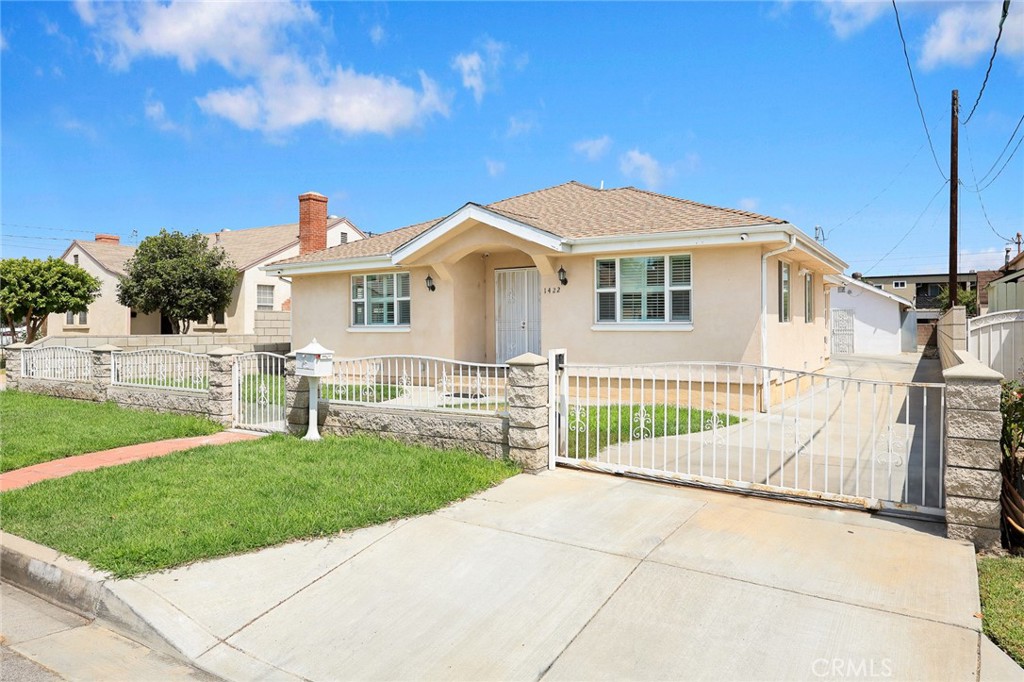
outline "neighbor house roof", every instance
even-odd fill
[[[578,240],[591,238],[671,233],[718,228],[787,224],[784,220],[742,210],[717,207],[630,187],[604,190],[572,181],[556,186],[520,195],[482,206],[484,209],[566,240]],[[437,218],[365,239],[280,261],[274,264],[309,263],[388,255],[445,219]]]
[[[209,244],[223,248],[227,256],[238,270],[245,270],[265,260],[298,243],[299,237],[299,223],[289,223],[265,227],[236,230],[223,230],[219,232],[205,234]],[[77,244],[103,267],[114,274],[124,275],[126,261],[134,255],[136,247],[108,242],[76,240],[71,245]],[[328,231],[346,220],[345,218],[331,217],[328,221]]]
[[[845,275],[825,276],[826,281],[835,285],[858,288],[877,296],[888,299],[908,308],[914,308],[914,303],[906,298],[896,295],[866,283],[866,282],[849,277]]]

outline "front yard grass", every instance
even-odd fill
[[[1024,666],[1024,557],[1005,556],[978,558],[979,585],[983,615],[984,632],[1019,664]]]
[[[93,403],[13,391],[0,391],[0,471],[4,472],[60,458],[118,447],[173,438],[207,435],[221,431],[221,426],[205,418],[123,409],[112,403]]]
[[[673,405],[657,404],[653,406],[642,405],[610,404],[600,407],[570,406],[567,425],[568,447],[568,456],[579,459],[597,456],[601,450],[619,443],[687,434],[715,428],[723,428],[738,423],[740,418],[725,413]]]
[[[326,536],[399,518],[430,512],[496,484],[519,471],[513,464],[459,451],[441,451],[364,436],[345,438],[326,437],[317,443],[279,434],[261,439],[193,450],[42,482],[29,487],[0,494],[0,525],[4,530],[80,558],[119,577],[128,577],[205,559],[262,548],[293,539]]]

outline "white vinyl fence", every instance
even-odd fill
[[[112,353],[111,381],[113,385],[119,385],[203,392],[207,391],[209,386],[209,356],[169,349],[145,349],[137,351]]]
[[[553,381],[556,411],[555,460],[565,465],[791,496],[808,497],[874,508],[902,509],[940,515],[943,507],[943,461],[944,385],[866,381],[760,366],[736,364],[671,363],[650,365],[616,366],[568,364]]]
[[[1004,310],[968,320],[968,349],[980,362],[1001,373],[1007,380],[1024,378],[1024,310]]]
[[[370,404],[401,408],[443,410],[492,414],[506,409],[507,365],[474,363],[422,356],[389,355],[335,361],[331,378],[320,380],[320,400],[354,404]]]
[[[25,378],[69,381],[88,381],[92,379],[92,373],[93,353],[89,350],[67,347],[46,347],[42,348],[28,348],[21,352],[21,373]]]

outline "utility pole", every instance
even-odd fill
[[[958,265],[957,260],[958,238],[958,226],[957,222],[958,214],[958,90],[953,89],[952,93],[951,106],[951,136],[950,159],[949,243],[949,295],[950,305],[956,305],[958,300]]]

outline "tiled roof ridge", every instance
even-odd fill
[[[630,191],[649,195],[688,205],[715,210],[724,211],[770,223],[781,224],[788,222],[786,220],[748,211],[726,207],[716,206],[704,203],[663,194],[649,190],[641,189],[634,186],[628,186],[603,191],[610,191],[608,192]]]

